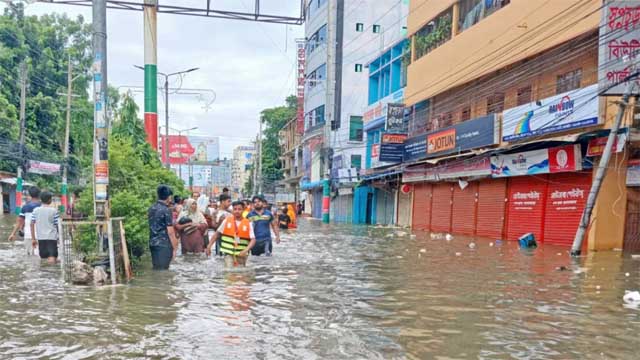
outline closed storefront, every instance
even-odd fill
[[[544,230],[544,235],[542,239],[545,243],[567,246],[571,246],[573,242],[586,202],[591,186],[591,172],[574,173],[554,174],[549,176],[545,215]]]
[[[636,187],[627,187],[627,206],[625,227],[624,242],[623,248],[625,252],[636,253],[640,253],[640,188]]]
[[[353,194],[343,194],[335,197],[331,202],[331,218],[334,222],[343,223],[351,223],[353,219],[352,220],[353,208]],[[347,189],[339,189],[339,192],[344,193],[353,191],[348,187]]]
[[[476,224],[476,214],[477,194],[478,186],[477,182],[471,182],[463,189],[457,184],[453,186],[453,195],[452,214],[451,221],[452,227],[451,231],[457,234],[470,235],[474,235]]]
[[[431,230],[435,232],[451,232],[452,200],[452,183],[440,183],[433,185],[432,209],[431,224]]]
[[[414,186],[412,221],[412,228],[418,230],[422,230],[426,231],[430,230],[431,218],[432,188],[431,183],[419,183]]]
[[[312,193],[312,217],[314,218],[318,218],[318,219],[322,217],[322,205],[323,193],[322,189],[318,189],[320,190],[314,190]]]
[[[411,226],[412,204],[413,196],[413,192],[410,185],[405,184],[401,186],[407,187],[402,191],[398,191],[398,198],[397,221],[398,225],[407,227]]]
[[[375,189],[369,186],[361,186],[354,189],[352,213],[352,222],[355,224],[371,224],[374,216],[374,210],[373,206]]]
[[[375,192],[376,195],[374,208],[375,210],[375,223],[384,225],[395,224],[395,203],[396,191],[387,188],[383,189],[377,188]]]
[[[476,231],[477,236],[493,238],[494,239],[502,239],[504,234],[505,209],[506,205],[505,200],[507,196],[507,179],[481,180],[478,185],[478,203],[477,208]]]
[[[524,234],[532,232],[538,241],[542,241],[545,209],[545,203],[547,192],[548,175],[540,175],[538,176],[522,176],[509,178],[508,193],[507,225],[506,240],[516,240]]]

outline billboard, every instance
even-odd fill
[[[186,164],[190,162],[209,162],[219,160],[220,146],[219,137],[190,136],[176,135],[169,135],[169,164]],[[166,155],[164,150],[166,136],[162,135],[161,140],[160,147],[163,148],[162,155],[162,162],[166,164]]]
[[[569,172],[582,170],[582,163],[581,148],[579,144],[536,150],[512,154],[506,154],[496,155],[491,157],[491,174],[493,178],[554,173]]]
[[[529,137],[536,136],[578,128],[592,126],[599,123],[598,112],[599,99],[598,94],[598,85],[596,84],[587,87],[573,90],[550,97],[537,102],[533,102],[503,111],[503,125],[502,140],[507,141],[515,141]]]
[[[305,48],[306,46],[306,42],[303,38],[303,40],[296,40],[297,46],[297,100],[296,123],[296,128],[297,134],[302,135],[304,132],[304,120],[305,116],[304,111],[304,102],[305,82],[306,52]]]

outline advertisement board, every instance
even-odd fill
[[[630,159],[628,162],[626,181],[626,186],[640,186],[640,159]]]
[[[587,157],[599,156],[602,155],[608,139],[608,136],[591,139],[590,142],[589,140],[586,156]],[[612,150],[613,152],[617,153],[621,153],[624,148],[628,135],[625,131],[624,133],[620,133],[616,136]]]
[[[296,128],[297,133],[301,136],[304,132],[304,103],[305,81],[305,70],[306,62],[305,58],[306,54],[305,48],[306,46],[306,42],[303,38],[302,40],[296,40],[297,48],[297,88],[296,86],[297,94]]]
[[[169,164],[186,164],[189,162],[207,162],[219,160],[220,147],[219,138],[215,137],[189,136],[177,135],[169,135]],[[160,144],[164,149],[166,136],[162,135]],[[166,164],[166,154],[164,150],[162,152],[162,162]]]
[[[406,132],[404,124],[404,104],[397,104],[387,103],[387,112],[385,124],[385,130],[389,133],[394,133],[398,134]]]
[[[403,134],[382,134],[381,141],[378,158],[380,162],[384,162],[389,164],[398,163],[402,161],[404,150],[404,142],[407,138],[407,135]]]
[[[413,161],[427,158],[431,158],[456,153],[468,150],[496,145],[499,141],[498,127],[496,125],[496,118],[495,114],[485,116],[467,121],[439,130],[430,132],[424,135],[409,138],[405,142],[403,161]]]
[[[636,0],[607,0],[603,6],[599,31],[599,45],[598,68],[599,90],[606,95],[620,95],[624,93],[627,86],[623,81],[630,75],[639,69],[638,56],[640,49],[640,2]],[[640,88],[640,82],[637,78],[632,81],[637,85],[631,89],[637,94]]]
[[[502,140],[507,141],[515,141],[529,137],[565,131],[572,129],[592,126],[599,123],[598,110],[599,100],[597,83],[590,86],[570,91],[535,102],[529,103],[506,110],[503,113]]]
[[[49,175],[59,175],[61,168],[61,164],[50,163],[32,160],[29,160],[27,166],[27,172],[36,174]]]
[[[582,158],[579,144],[575,144],[545,149],[536,150],[512,154],[505,154],[495,155],[491,157],[491,174],[494,178],[518,176],[577,171],[582,170]]]

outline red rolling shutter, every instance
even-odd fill
[[[412,213],[412,228],[414,229],[428,231],[430,227],[431,219],[431,202],[432,188],[431,184],[424,183],[414,185],[413,215]]]
[[[452,217],[452,232],[457,234],[470,235],[475,235],[476,219],[477,213],[476,208],[477,204],[478,182],[470,182],[465,189],[461,189],[459,185],[455,184],[453,194]]]
[[[484,180],[479,183],[478,195],[476,236],[489,237],[495,239],[502,239],[504,235],[505,210],[506,206],[505,200],[507,196],[507,179],[496,179],[492,180]]]
[[[522,176],[510,178],[508,188],[508,206],[507,227],[506,240],[516,240],[525,233],[533,233],[538,242],[543,242],[543,228],[545,204],[547,189],[547,181],[548,177],[545,175],[534,176]]]
[[[571,246],[582,215],[591,186],[591,172],[581,172],[579,173],[567,173],[550,175],[549,180],[546,204],[544,230],[544,241],[547,243],[566,246]]]
[[[433,187],[431,230],[435,232],[451,232],[452,196],[452,183],[440,183],[432,185]]]

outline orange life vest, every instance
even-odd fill
[[[241,220],[239,225],[237,225],[234,215],[229,217],[227,217],[225,226],[222,232],[221,241],[221,246],[220,251],[225,254],[232,255],[237,255],[248,247],[251,239],[251,233],[250,228],[251,224],[249,220],[244,218]],[[235,241],[237,236],[237,242]]]

